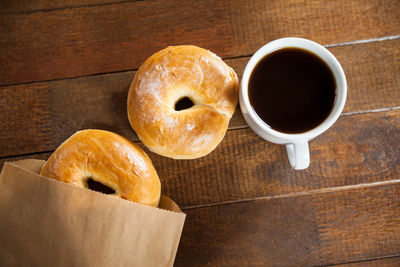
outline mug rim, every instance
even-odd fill
[[[250,59],[246,65],[241,81],[240,88],[240,95],[252,120],[265,132],[278,138],[290,141],[297,141],[314,138],[330,128],[339,117],[344,107],[347,96],[347,84],[344,72],[340,64],[334,55],[327,49],[321,45],[313,41],[307,39],[295,37],[286,37],[271,41],[260,48],[256,52]],[[268,54],[281,49],[290,47],[301,48],[316,55],[328,65],[334,76],[336,84],[336,93],[334,105],[326,119],[317,126],[307,131],[299,133],[285,133],[273,129],[260,118],[250,102],[248,92],[248,85],[251,74],[257,64],[263,58]]]

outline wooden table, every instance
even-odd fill
[[[294,36],[308,38],[325,45],[341,62],[348,79],[348,98],[343,114],[331,129],[310,143],[311,165],[306,171],[294,171],[289,165],[284,147],[262,140],[247,126],[238,108],[232,119],[224,140],[209,156],[194,160],[171,160],[146,151],[152,159],[162,181],[163,193],[177,201],[188,216],[175,262],[176,266],[286,266],[342,264],[352,266],[400,266],[400,0],[272,1],[257,0],[245,1],[170,1],[66,0],[54,1],[2,0],[0,11],[0,162],[31,158],[46,159],[62,141],[78,130],[88,128],[106,129],[122,134],[143,147],[128,123],[126,112],[126,95],[135,71],[148,56],[169,45],[192,44],[211,50],[220,56],[241,75],[250,56],[265,43],[281,37]]]

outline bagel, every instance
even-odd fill
[[[56,150],[49,158],[42,168],[40,174],[44,176],[81,187],[88,188],[88,182],[90,179],[100,183],[110,188],[115,191],[115,195],[128,200],[151,206],[157,206],[160,198],[161,188],[160,181],[151,161],[144,151],[126,139],[119,135],[108,131],[100,130],[83,130],[77,132],[59,146]]]
[[[139,138],[148,149],[158,154],[175,159],[192,159],[204,156],[211,152],[222,140],[226,132],[229,121],[233,114],[238,101],[238,78],[234,70],[224,63],[221,58],[209,51],[195,46],[170,46],[152,55],[141,65],[135,76],[129,89],[127,107],[129,121]],[[194,106],[181,110],[176,110],[175,105],[182,99],[191,101]]]

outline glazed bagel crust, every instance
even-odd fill
[[[217,56],[210,51],[194,46],[171,46],[154,54],[143,63],[137,72],[131,85],[128,95],[128,117],[131,125],[142,142],[152,151],[161,155],[177,159],[190,159],[202,157],[209,153],[222,141],[238,101],[238,79],[236,73]],[[176,102],[186,96],[195,104],[192,108],[176,111],[175,106]]]
[[[90,178],[107,186],[113,189],[116,195],[122,198],[146,205],[157,206],[160,198],[161,188],[160,181],[151,161],[147,155],[138,147],[123,137],[111,132],[100,130],[84,130],[76,133],[59,146],[56,151],[52,154],[41,170],[41,175],[81,187],[87,187],[87,180]]]

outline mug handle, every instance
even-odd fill
[[[309,150],[309,146],[307,141],[301,141],[293,143],[287,144],[286,143],[286,148],[290,164],[295,170],[301,170],[305,169],[309,166],[310,160]]]

